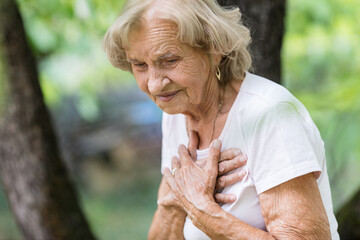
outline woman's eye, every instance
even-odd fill
[[[133,69],[137,71],[146,71],[147,69],[147,64],[145,63],[133,63]]]
[[[165,65],[171,65],[177,62],[179,60],[176,58],[172,59],[169,59],[165,61]]]
[[[146,67],[146,64],[144,63],[134,63],[134,66],[139,67]]]

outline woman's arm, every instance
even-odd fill
[[[163,240],[179,240],[184,239],[183,232],[184,222],[185,224],[186,212],[182,211],[175,208],[168,208],[159,206],[155,213],[151,227],[149,232],[148,239],[153,240]]]
[[[328,220],[326,214],[316,182],[313,174],[308,174],[291,180],[269,190],[260,195],[260,204],[268,232],[257,229],[241,221],[230,214],[222,210],[220,206],[216,204],[212,196],[217,168],[216,161],[213,155],[216,155],[216,151],[213,147],[209,159],[209,168],[200,169],[192,162],[190,156],[183,145],[179,150],[181,169],[183,171],[177,171],[173,177],[167,169],[164,174],[166,180],[184,209],[197,227],[213,239],[331,239]]]
[[[183,229],[185,221],[186,216],[186,212],[181,209],[174,206],[163,206],[159,205],[156,211],[149,231],[148,238],[150,240],[160,240],[164,239],[165,240],[170,239],[168,240],[177,239],[184,239],[183,233]],[[158,194],[158,200],[161,201],[161,199],[167,198],[168,201],[172,196],[171,190],[166,183],[163,176],[159,189]]]
[[[317,185],[315,178],[311,173],[284,183],[265,192],[260,195],[260,203],[262,212],[268,232],[263,231],[250,226],[224,211],[217,205],[212,203],[207,206],[205,210],[200,211],[196,208],[188,216],[192,218],[194,225],[204,232],[213,239],[312,239],[331,239],[330,230],[328,220]]]
[[[278,239],[331,239],[331,236],[329,224],[327,216],[316,180],[313,173],[310,173],[291,180],[260,194],[259,198],[262,212],[268,231]]]

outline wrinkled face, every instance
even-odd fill
[[[210,61],[208,56],[202,52],[179,42],[176,38],[177,33],[176,28],[172,23],[162,20],[155,19],[151,21],[144,21],[141,27],[131,32],[129,38],[129,45],[126,51],[128,61],[131,63],[134,76],[141,90],[145,92],[161,109],[170,114],[175,114],[180,113],[189,114],[193,111],[198,111],[205,105],[211,90],[217,82],[211,70]]]

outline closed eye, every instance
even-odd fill
[[[145,67],[146,65],[146,63],[134,63],[133,65],[137,67]]]
[[[147,64],[144,62],[136,62],[132,63],[132,68],[137,71],[145,71],[147,68]]]
[[[179,59],[177,58],[170,58],[172,59],[167,59],[164,61],[164,65],[166,66],[170,66],[178,62]]]

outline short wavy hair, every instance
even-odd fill
[[[241,13],[239,9],[234,7],[230,8],[223,8],[214,0],[167,0],[162,2],[159,11],[158,18],[175,23],[177,27],[177,37],[179,41],[192,47],[200,49],[207,54],[215,53],[221,55],[222,59],[219,66],[212,66],[213,69],[220,68],[222,76],[221,82],[224,84],[236,79],[242,79],[245,73],[251,66],[251,56],[248,50],[251,39],[249,29],[243,25],[241,18]],[[141,20],[146,11],[158,0],[129,0],[125,6],[122,13],[108,30],[104,38],[103,47],[107,55],[109,60],[115,67],[132,72],[131,64],[127,61],[126,54],[126,48],[129,43],[128,38],[131,31],[141,25]]]

